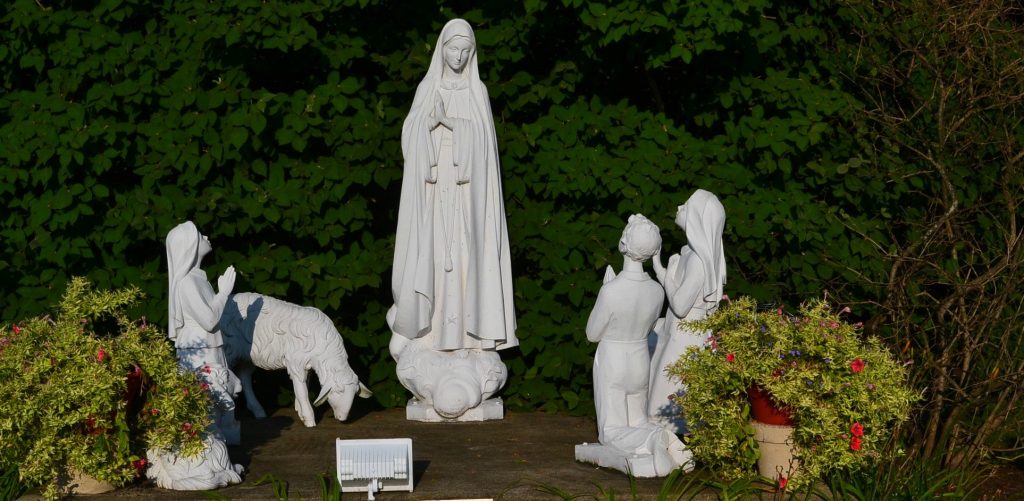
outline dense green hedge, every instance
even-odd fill
[[[643,212],[661,226],[667,252],[677,250],[685,238],[671,222],[676,209],[698,186],[718,193],[727,210],[728,293],[752,294],[764,301],[819,296],[824,289],[864,301],[874,293],[867,284],[887,269],[877,251],[846,224],[882,240],[890,209],[875,206],[871,194],[886,191],[885,179],[857,174],[870,167],[856,154],[849,131],[859,104],[843,90],[827,57],[845,18],[828,2],[774,2],[766,0],[663,2],[628,0],[610,6],[580,1],[481,2],[471,10],[422,1],[403,8],[368,0],[261,2],[101,0],[78,2],[15,0],[0,15],[0,191],[3,200],[0,315],[6,322],[36,314],[55,302],[70,275],[87,275],[99,288],[138,284],[149,296],[145,315],[164,322],[166,286],[163,237],[179,221],[192,218],[214,243],[210,278],[232,263],[240,273],[236,290],[256,291],[321,308],[335,320],[350,346],[354,364],[384,406],[405,402],[387,351],[386,309],[390,304],[390,269],[402,162],[399,141],[402,121],[444,21],[463,16],[476,27],[482,77],[488,85],[497,126],[512,252],[521,350],[505,355],[512,375],[505,395],[511,406],[592,412],[590,364],[594,347],[585,341],[584,326],[606,264],[620,265],[615,243],[629,213]]]

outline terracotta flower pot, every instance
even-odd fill
[[[790,412],[784,408],[780,408],[774,401],[770,393],[757,385],[753,385],[746,391],[751,405],[751,412],[754,419],[762,423],[774,425],[793,426],[794,423]]]

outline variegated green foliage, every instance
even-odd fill
[[[729,480],[751,475],[758,454],[752,431],[748,389],[756,385],[770,393],[781,407],[789,410],[796,427],[793,434],[794,452],[800,467],[789,482],[793,488],[809,484],[831,472],[860,470],[893,452],[889,447],[894,428],[907,419],[919,395],[906,384],[907,370],[876,338],[863,338],[858,326],[849,325],[822,300],[803,305],[794,317],[779,308],[761,312],[749,297],[724,305],[706,320],[685,322],[686,328],[707,333],[711,340],[707,347],[692,347],[668,372],[688,387],[679,401],[689,423],[691,435],[685,440],[700,462]]]
[[[97,292],[83,278],[72,279],[55,313],[0,326],[0,447],[0,471],[18,470],[22,481],[29,485],[43,485],[47,498],[57,497],[57,478],[77,470],[119,486],[133,479],[145,465],[145,451],[149,448],[177,449],[189,456],[202,450],[201,433],[207,426],[209,400],[193,374],[179,371],[173,348],[162,331],[146,321],[131,320],[124,311],[143,297],[137,288]]]

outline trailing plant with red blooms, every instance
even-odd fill
[[[145,452],[148,448],[177,449],[185,456],[198,454],[202,449],[201,435],[193,430],[207,428],[209,399],[200,387],[194,374],[179,371],[174,351],[165,334],[147,322],[131,320],[125,311],[142,297],[136,287],[113,291],[93,291],[86,279],[76,278],[71,280],[55,315],[32,318],[11,326],[0,324],[0,445],[0,471],[19,470],[22,483],[42,486],[47,499],[59,497],[57,479],[72,469],[119,486],[135,478],[146,468]]]
[[[798,313],[792,316],[779,307],[760,312],[755,301],[746,297],[733,302],[725,302],[715,314],[702,321],[687,322],[687,329],[709,332],[716,343],[690,349],[669,371],[688,386],[688,392],[679,399],[691,429],[686,442],[700,462],[728,478],[752,476],[758,453],[750,422],[749,388],[758,387],[772,395],[776,403],[791,415],[795,426],[793,438],[796,457],[801,467],[786,481],[790,488],[800,487],[833,470],[859,470],[881,457],[893,427],[907,419],[911,405],[920,397],[906,383],[906,369],[874,338],[864,338],[858,328],[842,320],[848,308],[834,314],[826,301],[816,300],[803,305]]]

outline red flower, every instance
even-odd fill
[[[137,470],[142,470],[148,463],[146,459],[145,458],[141,458],[137,460],[132,462],[132,466]]]
[[[192,429],[192,424],[189,422],[184,422],[181,427],[183,431],[188,432]]]
[[[209,389],[209,385],[207,383],[203,382],[204,383],[200,383],[200,388],[205,391]]]
[[[860,451],[862,442],[860,438],[856,437],[852,437],[850,443],[850,449],[854,451]]]
[[[858,358],[851,362],[850,367],[853,373],[858,373],[862,372],[866,364],[863,360]]]
[[[12,325],[12,330],[15,335],[20,334],[21,330],[21,329],[18,325],[14,324],[16,325]]]
[[[204,365],[203,369],[202,370],[204,373],[209,374],[213,371],[212,370],[209,365]]]
[[[187,396],[189,395],[189,391],[188,388],[183,388],[182,390],[184,395]]]
[[[735,354],[733,353],[728,353],[726,356],[726,361],[730,363],[734,362],[735,360]]]
[[[96,357],[98,362],[103,362],[106,357],[106,355],[105,351],[101,348],[96,352]]]
[[[160,410],[156,408],[152,408],[150,411],[150,414],[154,416],[158,415],[160,412]]]
[[[851,427],[850,431],[854,437],[862,437],[864,433],[863,432],[863,425],[856,421]]]
[[[788,479],[785,477],[780,477],[778,480],[778,489],[780,490],[785,489],[785,488],[788,483]]]

